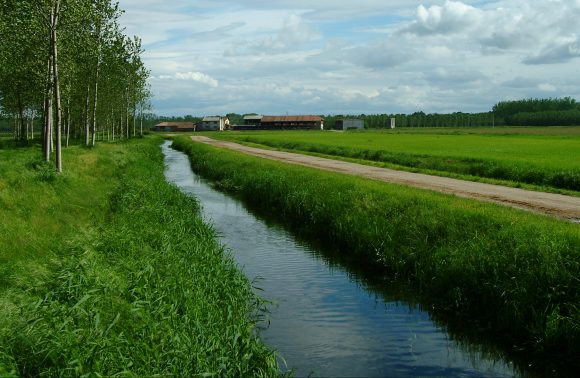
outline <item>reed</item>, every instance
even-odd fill
[[[165,181],[159,139],[147,139],[126,144],[103,144],[93,149],[79,149],[66,159],[80,166],[71,173],[45,180],[38,173],[44,169],[40,164],[21,165],[31,158],[32,151],[0,150],[12,164],[0,160],[0,170],[6,173],[0,180],[0,199],[13,205],[2,211],[2,226],[9,236],[0,240],[0,250],[10,252],[2,255],[2,269],[17,260],[20,268],[6,272],[10,278],[24,275],[20,284],[9,279],[3,282],[0,294],[0,311],[3,319],[0,331],[0,375],[5,376],[156,376],[279,376],[275,354],[258,340],[255,326],[264,310],[263,302],[253,294],[251,285],[222,246],[217,243],[215,232],[200,219],[198,202]],[[41,202],[25,204],[26,195],[38,191],[48,192]],[[28,234],[22,234],[30,225],[27,220],[38,219]],[[13,225],[3,223],[8,218],[17,218]]]

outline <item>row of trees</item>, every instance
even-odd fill
[[[500,102],[493,107],[493,112],[503,119],[506,125],[539,126],[553,126],[558,125],[563,126],[576,125],[580,125],[580,104],[575,99],[568,97],[562,98],[536,99],[527,99],[515,101],[506,101]]]
[[[15,139],[24,140],[35,138],[35,131],[41,130],[44,157],[48,162],[54,155],[58,171],[62,171],[61,144],[67,145],[72,141],[81,141],[88,146],[94,146],[97,139],[130,138],[142,132],[142,115],[149,106],[150,92],[147,83],[148,73],[141,59],[142,50],[140,38],[125,36],[118,22],[122,10],[111,0],[0,0],[0,111],[13,120],[13,130]]]
[[[516,126],[559,126],[580,125],[580,103],[569,97],[562,98],[537,99],[528,99],[513,101],[503,101],[496,104],[490,112],[474,113],[468,113],[458,112],[446,114],[427,114],[423,112],[417,112],[410,114],[340,115],[331,115],[325,116],[325,128],[330,129],[334,128],[336,119],[351,118],[363,119],[366,128],[390,128],[392,118],[395,118],[397,127],[462,127],[511,125]]]
[[[366,128],[390,128],[392,118],[394,118],[396,123],[396,127],[458,127],[481,126],[493,126],[497,124],[493,112],[477,113],[465,113],[459,112],[447,114],[427,114],[423,112],[418,112],[410,114],[385,114],[367,115],[363,114],[354,116],[350,115],[331,115],[325,116],[325,128],[333,130],[336,120],[346,118],[355,118],[363,120]]]

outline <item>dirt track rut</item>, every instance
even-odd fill
[[[503,205],[567,219],[580,224],[580,197],[575,197],[556,194],[532,191],[502,186],[408,172],[376,167],[301,154],[255,148],[231,142],[216,140],[201,136],[192,136],[194,141],[241,152],[248,154],[278,161],[363,177],[386,182],[406,185],[456,195],[462,197],[497,203]]]

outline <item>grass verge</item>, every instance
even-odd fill
[[[439,134],[432,130],[433,134],[404,134],[369,132],[335,133],[289,133],[280,134],[253,132],[215,135],[221,139],[254,143],[274,148],[295,151],[384,163],[426,172],[439,172],[486,178],[574,191],[580,191],[580,166],[571,158],[580,145],[575,135],[556,136],[544,135],[464,135]]]
[[[189,138],[181,137],[174,140],[174,146],[190,155],[194,170],[217,183],[219,187],[236,194],[253,205],[277,214],[299,232],[332,245],[347,255],[384,270],[386,274],[411,283],[437,310],[472,322],[501,338],[501,343],[543,358],[558,358],[579,370],[576,352],[580,346],[580,226],[569,223],[499,206],[401,186],[384,184],[358,178],[274,162],[192,142]]]
[[[159,139],[147,139],[126,144],[104,144],[93,149],[71,148],[65,155],[69,174],[57,175],[47,166],[34,160],[35,152],[29,149],[0,150],[0,199],[3,205],[0,214],[2,233],[8,236],[0,241],[2,279],[0,290],[0,376],[115,376],[279,376],[274,353],[263,345],[255,335],[255,325],[262,313],[263,304],[253,293],[250,284],[216,240],[214,231],[201,221],[197,202],[165,182]]]

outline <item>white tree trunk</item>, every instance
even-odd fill
[[[60,0],[56,0],[54,4],[54,11],[51,34],[53,53],[53,74],[56,111],[56,166],[58,173],[62,172],[62,123],[60,88],[58,70],[58,57],[57,34],[57,27],[60,8]]]

